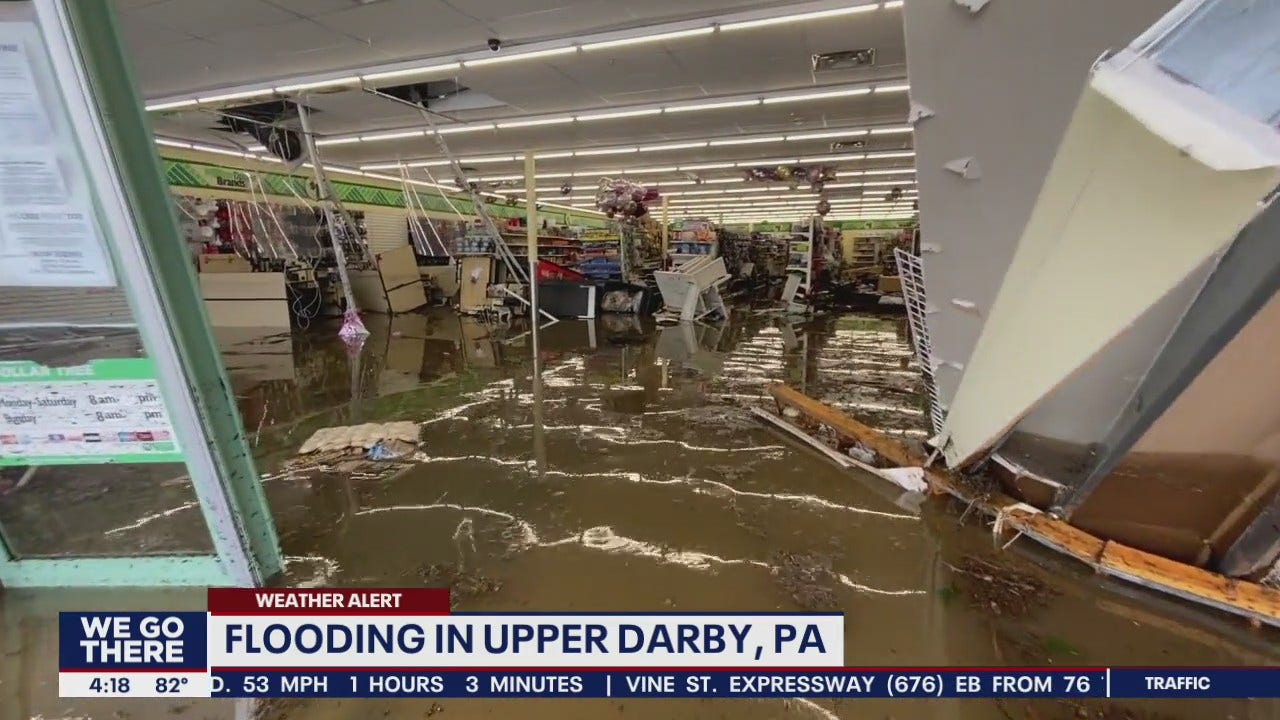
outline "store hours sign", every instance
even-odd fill
[[[84,365],[51,367],[32,362],[0,362],[0,466],[70,464],[183,462],[182,456],[148,358],[94,360]]]

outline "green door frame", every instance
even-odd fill
[[[109,0],[25,0],[0,2],[5,18],[36,24],[85,169],[86,179],[94,192],[94,211],[148,354],[154,362],[160,387],[217,555],[155,556],[95,558],[14,558],[0,540],[0,585],[7,587],[37,586],[260,585],[282,570],[283,563],[274,524],[208,322],[159,163],[150,128]]]

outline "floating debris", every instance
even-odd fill
[[[450,592],[450,601],[451,609],[456,609],[461,601],[495,593],[502,589],[503,585],[501,580],[489,577],[477,571],[468,571],[452,563],[431,563],[419,569],[419,577],[428,587],[447,588]]]
[[[841,582],[832,569],[831,559],[807,553],[795,553],[780,551],[772,555],[773,575],[778,585],[788,592],[796,604],[806,610],[831,610],[838,607],[834,587]]]
[[[958,566],[948,565],[956,573],[955,584],[959,592],[967,596],[976,608],[988,611],[998,616],[1016,618],[1024,616],[1044,605],[1057,593],[1035,575],[967,555]]]
[[[384,423],[369,423],[351,426],[328,427],[317,430],[299,448],[298,454],[305,455],[318,452],[367,451],[381,444],[397,441],[416,448],[420,439],[420,428],[416,423],[408,421],[399,421]]]

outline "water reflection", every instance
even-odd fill
[[[258,338],[228,347],[232,376],[288,558],[288,585],[409,586],[448,576],[464,586],[463,607],[469,610],[764,610],[835,607],[846,613],[849,664],[1270,664],[1280,659],[1271,638],[1146,595],[1133,597],[1023,543],[1003,557],[1053,580],[1056,598],[1031,617],[1001,617],[956,595],[949,566],[965,555],[992,553],[985,528],[957,528],[954,515],[931,503],[918,512],[895,505],[898,494],[877,479],[852,474],[757,423],[748,408],[763,401],[767,384],[784,381],[910,439],[926,434],[917,376],[901,325],[882,318],[832,317],[797,326],[768,315],[746,315],[727,325],[655,328],[631,317],[558,323],[542,329],[491,327],[445,313],[366,322],[372,332],[360,353],[349,358],[332,327],[289,338]],[[1044,702],[1032,714],[983,702],[532,702],[442,701],[450,717],[558,718],[909,718],[1076,717],[1076,708]],[[1,662],[14,680],[0,683],[0,707],[21,707],[28,717],[107,716],[118,710],[140,720],[169,716],[153,703],[92,703],[54,699],[51,610],[5,597],[4,617],[34,637]],[[298,463],[291,458],[302,440],[317,428],[370,420],[412,419],[422,424],[423,447],[411,459],[390,462]],[[292,706],[290,718],[421,718],[431,702],[351,701]],[[113,535],[130,541],[190,522],[196,510],[176,503],[114,520]],[[1182,704],[1159,709],[1171,717],[1275,718],[1275,703]],[[210,703],[190,706],[196,717],[231,718],[238,708]],[[157,602],[153,593],[119,595],[115,602],[145,608]]]

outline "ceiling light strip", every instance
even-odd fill
[[[814,20],[824,19],[868,12],[879,9],[875,1],[870,3],[849,7],[779,16],[762,18],[737,22],[723,23],[719,26],[721,31],[730,31],[750,29]]]
[[[573,120],[586,122],[673,113],[710,110],[809,99],[819,99],[867,94],[874,91],[879,85],[863,83],[855,87],[848,86],[800,95],[793,94],[772,95],[763,97],[755,96],[744,99],[740,96],[727,98],[723,100],[689,105],[663,105],[639,107],[594,113],[582,113],[572,116]],[[529,116],[475,124],[444,125],[439,128],[440,133],[465,132],[477,129],[488,129],[524,126],[513,123],[520,122],[532,125],[544,119],[537,116]],[[558,123],[569,122],[562,117],[550,118]],[[346,137],[340,135],[330,139]]]
[[[535,159],[556,157],[585,156],[647,152],[703,147],[714,147],[812,140],[808,132],[790,135],[744,136],[712,138],[674,143],[659,143],[648,145],[611,148],[588,148],[577,150],[551,151],[535,154]],[[713,169],[738,165],[765,165],[773,163],[814,162],[884,158],[914,157],[914,151],[873,151],[869,153],[854,153],[792,158],[758,159],[733,163],[707,163],[687,166],[681,169]],[[870,133],[876,128],[851,128],[844,132],[844,136],[853,137]],[[382,169],[398,167],[399,161],[363,165],[364,169]],[[822,133],[827,137],[839,137],[841,132],[832,130]],[[338,144],[333,140],[319,140],[318,145]],[[360,137],[368,138],[373,136],[366,135]]]
[[[196,93],[154,98],[146,110],[172,109],[195,103],[205,104],[271,93],[328,86],[353,78],[362,82],[454,71],[569,54],[577,52],[703,36],[719,31],[732,31],[788,23],[812,21],[873,11],[880,7],[875,1],[848,7],[830,7],[831,2],[823,1],[805,4],[818,9],[795,12],[797,5],[786,6],[764,11],[749,11],[642,27],[605,35],[608,39],[591,42],[558,40],[505,49],[498,54],[481,51],[454,56],[426,58],[413,62],[384,63],[346,71],[347,75],[341,78],[307,75],[279,79],[271,86],[254,88],[230,87],[208,90],[203,96]]]

